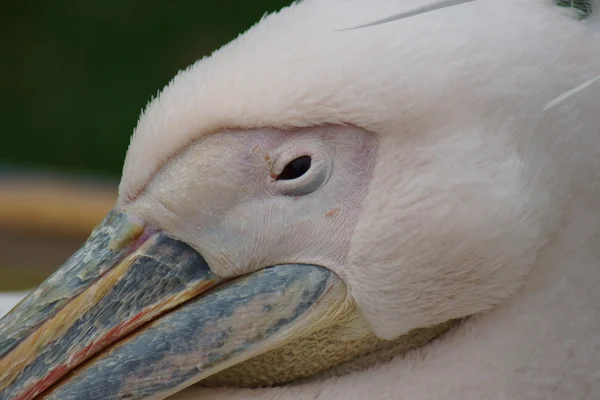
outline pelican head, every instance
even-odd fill
[[[540,249],[550,242],[574,186],[585,188],[587,159],[570,155],[599,151],[584,140],[565,141],[561,131],[578,138],[597,131],[598,90],[582,93],[577,115],[552,100],[565,91],[600,75],[598,55],[580,49],[598,49],[597,30],[581,35],[589,26],[565,15],[560,8],[522,0],[456,2],[433,10],[423,1],[338,2],[313,0],[295,4],[267,17],[235,41],[177,75],[141,115],[127,154],[117,204],[79,251],[0,322],[0,391],[3,399],[30,399],[42,393],[47,399],[164,398],[192,384],[250,386],[283,384],[366,363],[365,356],[384,348],[395,354],[426,344],[463,319],[498,307],[513,296],[529,278]],[[401,13],[407,18],[353,29]]]

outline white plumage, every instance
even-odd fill
[[[436,2],[419,0],[398,1],[394,0],[356,1],[303,1],[265,17],[255,26],[232,42],[180,73],[143,112],[132,139],[121,185],[121,196],[132,197],[143,187],[153,172],[172,154],[197,137],[225,128],[288,127],[310,126],[321,123],[352,123],[386,136],[399,134],[398,128],[412,122],[411,129],[419,129],[415,124],[421,120],[462,126],[476,115],[489,120],[513,109],[486,109],[494,100],[521,101],[533,110],[543,107],[556,96],[598,74],[595,64],[577,62],[576,53],[595,42],[590,30],[599,30],[589,21],[583,23],[575,20],[571,12],[553,5],[551,0],[479,0],[368,28],[340,31]],[[454,100],[458,93],[462,99],[460,105]]]
[[[352,124],[378,134],[380,160],[365,206],[365,240],[359,231],[353,239],[367,247],[382,230],[394,232],[393,239],[419,237],[432,241],[446,230],[441,242],[465,229],[491,245],[486,249],[477,241],[476,260],[497,258],[496,265],[515,269],[494,286],[483,288],[487,309],[512,293],[504,279],[518,280],[545,240],[537,235],[549,221],[543,206],[554,187],[568,182],[557,180],[557,174],[570,174],[580,167],[567,157],[547,161],[541,151],[577,154],[585,150],[587,159],[597,158],[596,148],[575,140],[573,136],[597,134],[598,82],[559,107],[545,108],[557,98],[600,74],[599,24],[594,20],[577,21],[569,11],[544,0],[479,0],[372,27],[339,31],[429,4],[422,0],[403,1],[306,1],[269,16],[233,42],[178,75],[144,111],[134,134],[125,164],[120,190],[121,202],[135,197],[158,167],[187,144],[218,130],[268,127],[285,128],[332,123]],[[457,301],[437,316],[418,310],[442,299],[425,298],[425,304],[367,295],[362,300],[379,321],[370,321],[381,335],[389,338],[416,325],[438,323],[449,318],[480,311],[480,294]],[[425,224],[423,204],[441,206],[457,202],[450,215],[432,220],[431,229]],[[442,260],[457,259],[451,268],[465,271],[464,253],[437,255]],[[395,253],[386,256],[398,260],[418,252],[395,242]],[[356,271],[384,271],[387,259],[380,260],[381,268],[373,268],[374,258]],[[415,224],[410,236],[398,232],[396,226]],[[446,288],[460,298],[463,287]],[[403,293],[394,280],[389,292]],[[497,234],[511,231],[512,235],[500,238]],[[479,215],[480,203],[487,206]],[[403,220],[410,213],[415,220]],[[434,287],[431,296],[441,293]]]
[[[325,266],[342,278],[373,334],[391,340],[410,330],[468,316],[468,321],[431,345],[358,373],[300,384],[260,390],[191,387],[172,397],[179,399],[461,399],[600,399],[600,290],[600,267],[600,24],[596,15],[583,20],[549,0],[478,0],[418,13],[409,17],[364,28],[344,30],[429,6],[426,0],[388,1],[306,0],[269,16],[228,45],[179,74],[144,111],[132,138],[120,187],[119,206],[160,227],[201,252],[218,276],[239,276],[276,263],[313,263]],[[314,200],[271,199],[267,184],[256,178],[267,167],[246,156],[259,154],[268,163],[290,150],[285,145],[333,155],[331,178]],[[369,153],[370,140],[376,141],[376,153]]]

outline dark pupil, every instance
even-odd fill
[[[277,179],[280,180],[290,180],[298,178],[305,174],[309,169],[311,165],[311,158],[308,156],[302,156],[288,163],[281,173]]]

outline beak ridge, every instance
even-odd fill
[[[58,312],[62,307],[87,288],[117,263],[128,251],[127,242],[133,242],[140,236],[144,229],[143,223],[132,216],[113,210],[106,217],[94,230],[86,242],[65,264],[0,320],[0,358],[4,356],[27,337],[46,320]]]
[[[172,238],[160,231],[140,228],[140,223],[131,227],[130,219],[122,213],[111,217],[95,231],[80,251],[36,291],[22,302],[2,323],[8,329],[2,340],[3,348],[8,349],[0,363],[0,392],[10,398],[26,400],[32,398],[46,389],[73,368],[88,358],[152,319],[217,284],[221,280],[211,272],[204,259],[188,245]],[[94,268],[103,270],[101,275]],[[19,326],[27,327],[19,331]]]
[[[139,331],[74,371],[66,382],[57,386],[44,399],[49,400],[81,399],[84,392],[86,400],[165,398],[174,393],[230,366],[275,347],[286,341],[297,330],[306,329],[315,319],[322,318],[341,297],[334,289],[339,282],[338,278],[322,267],[306,265],[285,265],[268,268],[224,285],[203,296],[186,303],[176,311],[150,323],[144,330]]]

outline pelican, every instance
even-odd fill
[[[234,41],[178,74],[141,114],[127,153],[117,203],[79,251],[0,321],[0,397],[4,399],[281,399],[418,399],[600,399],[600,35],[597,2],[537,0],[411,0],[401,1],[305,0],[266,17]]]

